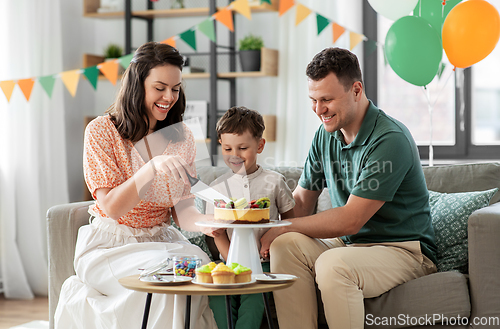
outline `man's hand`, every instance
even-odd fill
[[[262,236],[260,240],[261,244],[260,254],[262,258],[267,259],[269,258],[269,251],[271,243],[280,235],[286,232],[285,227],[276,227],[270,229]]]

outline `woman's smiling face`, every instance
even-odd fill
[[[169,111],[178,99],[181,86],[182,77],[181,70],[176,66],[167,64],[165,65],[157,66],[151,69],[148,76],[144,81],[145,97],[144,104],[146,108],[149,121],[149,126],[152,130],[156,125],[157,121],[162,121],[166,118]]]

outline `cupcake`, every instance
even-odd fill
[[[229,267],[222,263],[220,263],[212,270],[211,274],[213,281],[214,284],[230,284],[235,283],[235,274],[233,270]]]
[[[196,272],[196,281],[202,283],[213,283],[212,277],[211,274],[212,269],[211,269],[209,264],[205,265],[204,265],[196,269],[195,274]]]
[[[251,280],[251,276],[252,272],[250,268],[241,265],[237,265],[237,266],[233,268],[233,270],[235,274],[235,283],[243,283],[250,282]]]

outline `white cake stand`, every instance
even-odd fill
[[[207,221],[198,222],[195,224],[202,227],[225,228],[232,228],[233,230],[228,256],[227,263],[237,263],[250,268],[253,274],[263,274],[262,270],[259,253],[254,232],[254,229],[261,228],[270,228],[291,225],[291,222],[284,220],[272,220],[268,223],[256,224],[232,224]]]

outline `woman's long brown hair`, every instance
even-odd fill
[[[169,64],[176,66],[181,70],[183,66],[183,58],[177,50],[169,45],[155,42],[147,42],[137,49],[129,66],[125,71],[122,80],[122,84],[115,101],[106,111],[110,116],[121,136],[133,142],[137,142],[147,135],[149,130],[149,123],[147,111],[144,103],[145,97],[145,92],[144,83],[150,72],[155,67]],[[184,131],[181,124],[175,124],[182,122],[186,104],[185,94],[181,86],[178,100],[170,110],[165,120],[157,122],[155,130],[158,130],[168,126],[173,125],[169,130],[173,130],[168,135],[172,142],[177,142],[183,140],[184,136]]]

